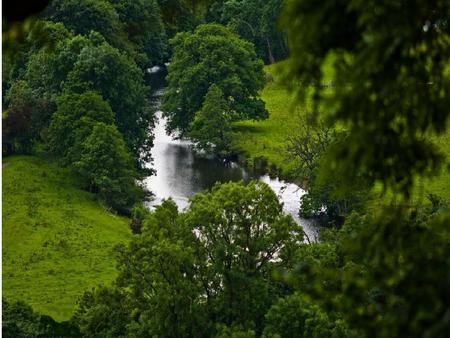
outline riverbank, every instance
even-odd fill
[[[112,214],[96,201],[93,195],[78,188],[77,178],[68,171],[42,158],[31,156],[14,156],[3,159],[3,176],[3,296],[10,300],[22,300],[29,304],[38,312],[52,316],[56,320],[60,321],[69,319],[73,313],[78,298],[83,292],[101,284],[109,284],[116,276],[115,262],[112,251],[115,245],[130,238],[129,220]]]

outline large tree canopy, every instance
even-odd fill
[[[95,31],[101,34],[111,43],[116,47],[123,47],[125,40],[122,31],[122,24],[117,13],[112,5],[108,1],[102,0],[53,0],[44,13],[50,20],[63,23],[67,28],[71,30],[76,34],[88,35],[91,31]]]
[[[123,213],[129,214],[131,207],[136,203],[143,200],[144,196],[143,190],[135,183],[139,176],[134,165],[133,158],[128,151],[122,136],[117,129],[115,125],[106,124],[102,122],[94,122],[92,128],[92,132],[85,138],[79,147],[80,151],[79,158],[74,164],[89,190],[98,193],[101,199],[116,210]]]
[[[178,130],[185,133],[196,112],[200,109],[210,85],[215,84],[221,89],[230,107],[230,120],[249,119],[259,119],[266,118],[268,114],[264,107],[264,103],[258,96],[258,92],[264,84],[263,62],[257,58],[252,44],[243,40],[223,26],[215,24],[200,25],[193,33],[186,32],[178,34],[171,42],[173,49],[173,59],[169,67],[168,84],[167,91],[163,99],[163,109],[169,119],[168,131]]]
[[[78,161],[81,155],[80,147],[82,143],[91,133],[96,122],[102,122],[106,124],[114,124],[114,115],[108,103],[103,100],[101,96],[96,93],[90,92],[86,92],[81,94],[66,93],[56,99],[57,105],[57,109],[52,118],[47,137],[50,150],[67,161]]]
[[[148,105],[146,96],[148,89],[144,84],[142,72],[131,59],[124,55],[107,43],[100,40],[98,44],[84,48],[80,52],[77,59],[68,75],[64,86],[65,90],[80,93],[87,91],[97,91],[109,103],[116,116],[116,123],[121,133],[123,134],[129,148],[136,157],[142,156],[147,159],[152,143],[152,138],[149,129],[152,123],[153,115]]]
[[[284,25],[289,33],[291,56],[288,64],[290,76],[297,91],[304,96],[312,91],[316,103],[320,102],[323,109],[333,123],[339,120],[350,132],[343,147],[335,153],[338,164],[345,167],[343,171],[351,180],[359,169],[373,181],[380,180],[388,186],[409,196],[415,175],[429,172],[437,167],[440,157],[428,138],[429,133],[440,133],[445,130],[450,107],[450,26],[449,22],[450,4],[447,0],[381,1],[342,0],[323,2],[312,0],[288,0]],[[325,59],[333,56],[335,73],[332,89],[323,85],[324,75],[321,68]]]
[[[235,328],[229,330],[253,330],[261,334],[264,324],[264,315],[268,309],[285,290],[286,286],[273,278],[273,273],[278,268],[291,267],[293,250],[302,240],[302,231],[290,216],[283,215],[281,206],[274,192],[262,182],[252,182],[247,185],[240,183],[230,183],[216,186],[210,191],[195,196],[189,209],[181,214],[172,200],[166,201],[145,218],[141,234],[134,237],[130,244],[118,247],[119,275],[115,285],[118,289],[113,289],[106,293],[103,289],[85,294],[75,318],[81,325],[82,333],[88,336],[103,336],[110,332],[121,332],[124,336],[195,337],[212,337],[218,332],[224,334],[228,329],[216,327],[216,323]],[[118,318],[114,323],[107,318],[109,313]]]

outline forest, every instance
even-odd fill
[[[450,3],[446,0],[58,0],[3,2],[2,61],[2,333],[4,337],[118,337],[315,338],[446,338],[450,331],[450,108]]]

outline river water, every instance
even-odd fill
[[[213,158],[209,158],[195,152],[190,141],[175,139],[165,133],[166,120],[162,115],[160,108],[160,98],[164,91],[164,80],[165,74],[164,70],[156,68],[149,74],[152,91],[152,101],[157,111],[157,118],[154,131],[154,146],[152,150],[153,163],[148,165],[157,172],[144,180],[146,187],[154,194],[154,198],[149,204],[150,208],[160,204],[163,199],[172,198],[181,210],[189,206],[189,198],[196,193],[212,187],[216,182],[243,181],[247,182],[253,179],[258,179],[268,184],[277,195],[283,206],[284,212],[291,215],[303,228],[310,240],[317,239],[318,229],[311,221],[303,219],[298,216],[300,197],[306,192],[294,184],[286,182],[277,178],[272,178],[267,175],[261,175],[251,172],[234,162],[226,162]]]

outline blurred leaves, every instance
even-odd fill
[[[313,99],[313,111],[323,111],[330,124],[338,123],[348,130],[349,134],[342,146],[335,152],[334,165],[343,167],[346,181],[350,182],[358,173],[362,173],[373,182],[377,181],[410,199],[415,175],[431,175],[435,173],[444,158],[428,139],[429,134],[446,131],[450,102],[450,76],[445,70],[450,63],[450,3],[445,0],[416,0],[407,2],[346,0],[319,2],[312,0],[289,0],[287,4],[284,17],[284,25],[289,34],[291,56],[288,62],[289,73],[287,77],[302,102],[310,92]],[[324,76],[321,67],[329,56],[334,57],[333,64],[334,76],[332,90],[324,84]]]

